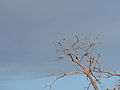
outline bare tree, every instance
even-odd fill
[[[101,79],[104,78],[110,78],[114,76],[120,76],[120,74],[118,74],[111,72],[103,70],[102,70],[99,58],[100,58],[100,53],[96,53],[95,48],[97,44],[98,46],[99,42],[97,42],[97,37],[95,40],[91,40],[86,37],[84,38],[79,38],[77,35],[75,38],[75,41],[72,41],[66,38],[63,39],[64,42],[60,43],[62,42],[57,42],[56,44],[58,47],[57,51],[61,52],[61,56],[58,57],[58,58],[63,60],[65,58],[69,58],[70,61],[77,66],[78,69],[72,72],[67,72],[61,73],[57,75],[55,74],[50,75],[52,76],[56,76],[56,78],[54,82],[48,86],[51,90],[51,88],[56,81],[63,77],[74,74],[82,74],[86,76],[86,77],[89,81],[89,85],[87,86],[87,90],[91,87],[89,86],[94,86],[92,87],[96,90],[99,90],[98,85],[100,85]],[[107,89],[105,90],[109,90],[111,89]],[[119,80],[118,81],[119,83]]]

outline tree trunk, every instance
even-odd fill
[[[98,90],[98,88],[95,81],[94,80],[90,74],[86,74],[90,81],[95,90]]]

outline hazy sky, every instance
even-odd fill
[[[56,48],[53,44],[53,42],[60,40],[65,37],[70,37],[71,39],[75,35],[80,35],[84,36],[93,37],[97,36],[97,34],[100,34],[100,40],[104,43],[100,46],[100,52],[102,53],[102,57],[106,69],[119,71],[119,57],[120,35],[119,37],[120,31],[120,11],[119,13],[120,5],[120,0],[98,0],[100,1],[94,0],[0,0],[0,80],[17,79],[22,79],[33,78],[44,77],[52,72],[56,72],[59,70],[68,70],[68,67],[60,67],[63,63],[59,62],[57,63],[53,61],[58,57],[55,51]],[[3,90],[8,90],[4,88]],[[23,88],[19,90],[24,90]],[[14,88],[10,89],[14,90]]]

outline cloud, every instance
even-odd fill
[[[115,66],[115,64],[120,61],[118,61],[119,55],[118,56],[120,42],[119,41],[119,32],[120,34],[119,28],[120,30],[119,23],[120,20],[119,15],[119,4],[120,3],[108,1],[110,2],[104,1],[96,1],[92,2],[79,0],[72,1],[72,0],[64,0],[59,1],[53,0],[51,1],[47,0],[41,1],[43,0],[10,0],[12,1],[7,0],[5,1],[0,1],[1,5],[0,12],[1,14],[0,19],[1,17],[0,26],[0,79],[11,79],[24,78],[43,77],[48,75],[49,73],[64,70],[65,67],[67,72],[68,69],[69,71],[69,65],[67,66],[61,67],[62,63],[58,64],[53,62],[52,60],[54,60],[57,56],[55,52],[55,48],[53,44],[52,43],[65,37],[70,37],[71,39],[73,35],[79,34],[85,36],[93,37],[98,34],[101,34],[103,40],[105,44],[102,47],[101,51],[105,53],[105,64],[107,64],[108,60],[116,58],[116,62],[115,62],[111,60],[110,62],[111,64],[112,62],[116,69],[120,66]]]
[[[8,85],[6,84],[8,83],[1,82],[0,81],[0,86]]]

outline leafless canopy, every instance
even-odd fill
[[[63,54],[57,58],[64,60],[63,59],[67,57],[68,57],[71,62],[75,64],[78,68],[78,69],[72,72],[65,72],[58,75],[57,76],[55,80],[50,86],[49,84],[50,89],[57,80],[68,75],[77,74],[81,74],[85,75],[88,79],[90,83],[89,84],[87,88],[86,89],[88,90],[90,86],[94,86],[92,87],[96,90],[98,90],[98,86],[96,85],[100,84],[101,78],[109,78],[115,76],[120,76],[120,74],[113,73],[108,71],[102,70],[99,58],[100,58],[100,53],[97,53],[95,50],[96,45],[100,44],[99,43],[98,41],[97,43],[97,37],[95,40],[91,40],[86,37],[84,38],[80,38],[77,36],[75,37],[75,41],[70,41],[69,39],[65,38],[63,39],[64,43],[58,42],[55,44],[59,47],[58,48],[57,50],[61,52]],[[52,76],[56,76],[55,74],[52,74]]]

